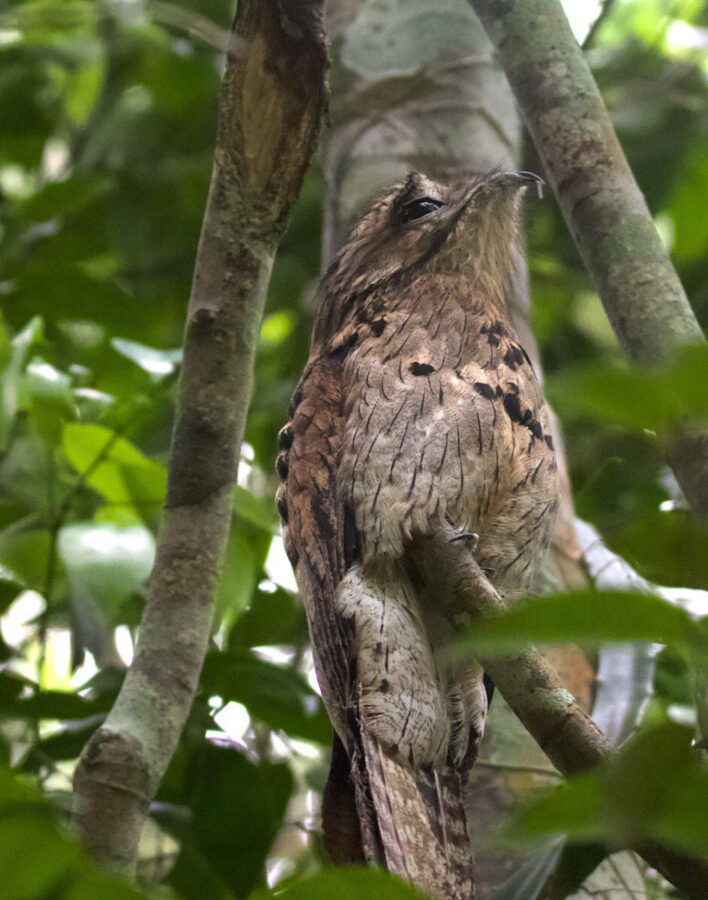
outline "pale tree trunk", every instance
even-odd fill
[[[195,695],[212,625],[214,595],[231,519],[231,498],[253,378],[253,367],[267,285],[275,252],[317,142],[326,102],[325,81],[327,58],[322,22],[322,0],[240,0],[228,50],[220,106],[220,122],[210,189],[198,250],[186,327],[177,414],[169,465],[168,495],[135,656],[111,712],[84,748],[76,771],[77,821],[84,843],[97,859],[125,872],[132,872],[147,811],[176,747]]]
[[[325,131],[322,155],[326,191],[323,254],[325,266],[354,219],[378,193],[413,168],[442,179],[498,167],[519,168],[521,130],[512,94],[481,26],[465,0],[442,0],[434,5],[424,0],[329,0],[327,27],[332,46],[330,128]],[[519,860],[489,847],[486,839],[505,812],[536,787],[555,782],[556,776],[545,755],[498,695],[494,699],[479,765],[474,769],[469,790],[469,819],[477,847],[476,880],[480,897],[519,869]],[[572,502],[566,475],[564,497],[552,547],[538,586],[539,590],[560,591],[587,585],[587,570],[574,525]],[[551,657],[565,684],[584,708],[589,710],[595,674],[578,647],[555,648]],[[525,261],[519,259],[516,325],[530,354],[538,366],[538,354],[527,324],[529,298]],[[553,849],[528,861],[528,877],[539,887],[559,853]],[[646,683],[646,658],[619,660],[623,674],[644,666],[642,688]],[[627,876],[638,890],[643,886],[636,866],[629,864]],[[522,888],[519,896],[529,900],[536,894]],[[600,879],[590,886],[601,891],[608,885]],[[609,666],[619,661],[610,655]]]
[[[625,157],[587,63],[571,31],[560,0],[471,0],[497,50],[554,189],[567,223],[583,259],[596,284],[604,309],[626,354],[631,360],[650,366],[668,362],[684,345],[704,341],[704,336]],[[665,438],[667,457],[690,505],[699,513],[708,516],[708,433],[690,423],[678,426]]]

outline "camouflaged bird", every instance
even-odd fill
[[[335,733],[331,771],[322,806],[325,843],[335,863],[375,860],[435,897],[473,897],[472,859],[461,792],[483,731],[488,701],[481,670],[476,661],[452,665],[442,651],[455,632],[441,601],[412,578],[411,539],[447,522],[474,547],[474,557],[504,598],[512,601],[525,593],[549,544],[557,503],[557,474],[548,411],[532,366],[511,325],[509,307],[519,238],[522,189],[538,176],[496,172],[446,186],[414,172],[373,206],[356,225],[323,279],[309,359],[293,398],[290,421],[280,433],[278,506],[285,526],[285,542],[307,612],[317,675]]]

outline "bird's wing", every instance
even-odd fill
[[[336,590],[357,559],[358,541],[352,511],[345,508],[337,482],[339,458],[344,427],[345,388],[340,357],[316,358],[309,363],[295,394],[291,421],[282,431],[278,469],[283,481],[278,505],[285,524],[286,549],[293,565],[309,623],[317,672],[324,701],[336,732],[330,777],[324,797],[323,820],[326,844],[335,862],[352,862],[366,858],[378,862],[436,897],[468,898],[473,896],[472,866],[459,773],[451,766],[415,768],[389,754],[367,727],[361,707],[362,683],[367,681],[357,652],[354,616],[343,615]],[[395,645],[396,634],[386,634],[386,640]]]

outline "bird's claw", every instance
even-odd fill
[[[468,549],[472,554],[476,551],[479,541],[479,534],[477,533],[465,531],[460,531],[451,538],[451,542],[463,541],[468,545]]]

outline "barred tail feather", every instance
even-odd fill
[[[387,755],[373,736],[363,732],[362,737],[371,798],[376,814],[377,824],[387,868],[438,900],[469,900],[474,897],[473,861],[462,797],[460,776],[452,767],[446,766],[439,772],[429,767],[416,771]]]

